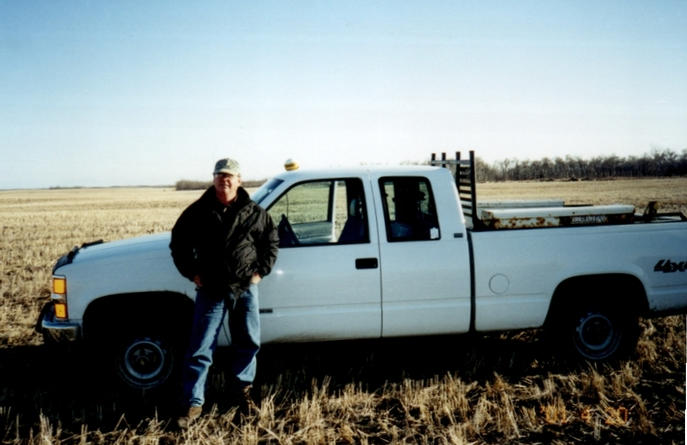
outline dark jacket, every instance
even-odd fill
[[[216,198],[214,187],[210,187],[203,195],[183,212],[172,229],[170,249],[175,264],[181,274],[191,280],[198,274],[204,287],[215,290],[230,290],[237,292],[247,289],[252,275],[256,272],[262,276],[269,274],[277,256],[279,240],[275,226],[268,213],[251,200],[247,192],[242,187],[238,189],[237,200],[227,208]]]

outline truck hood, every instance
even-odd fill
[[[169,245],[171,234],[167,232],[105,243],[85,245],[76,249],[59,261],[56,268],[57,274],[67,278],[67,283],[71,317],[79,319],[95,296],[105,296],[119,294],[138,294],[150,292],[172,292],[189,296],[194,294],[195,285],[179,273],[174,264],[170,252]]]
[[[156,234],[97,244],[95,244],[80,248],[73,257],[71,264],[77,264],[102,260],[106,258],[113,260],[128,256],[136,256],[145,252],[146,255],[157,253],[163,253],[168,256],[171,255],[169,250],[170,236],[170,232],[165,232]]]

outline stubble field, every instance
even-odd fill
[[[175,413],[171,397],[158,403],[122,391],[109,377],[93,371],[87,350],[45,347],[33,328],[41,306],[49,299],[49,280],[55,260],[76,245],[99,239],[110,240],[169,230],[181,211],[203,192],[155,188],[0,191],[0,443],[494,443],[684,443],[685,377],[685,324],[683,316],[644,320],[637,353],[629,360],[609,365],[576,364],[559,358],[546,346],[539,331],[422,339],[265,347],[260,356],[258,382],[260,410],[243,418],[225,401],[221,351],[210,379],[208,414],[186,432],[176,431],[170,421]],[[629,203],[641,210],[649,200],[658,201],[663,210],[687,212],[687,178],[577,182],[479,183],[478,195],[482,200],[560,198],[575,204]]]

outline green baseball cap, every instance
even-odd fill
[[[240,175],[240,167],[239,163],[235,160],[229,158],[219,159],[216,163],[213,174],[224,173],[234,175]]]

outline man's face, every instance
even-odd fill
[[[215,188],[218,199],[225,204],[234,200],[236,197],[238,189],[241,184],[240,176],[226,173],[219,173],[214,175],[213,183]]]

